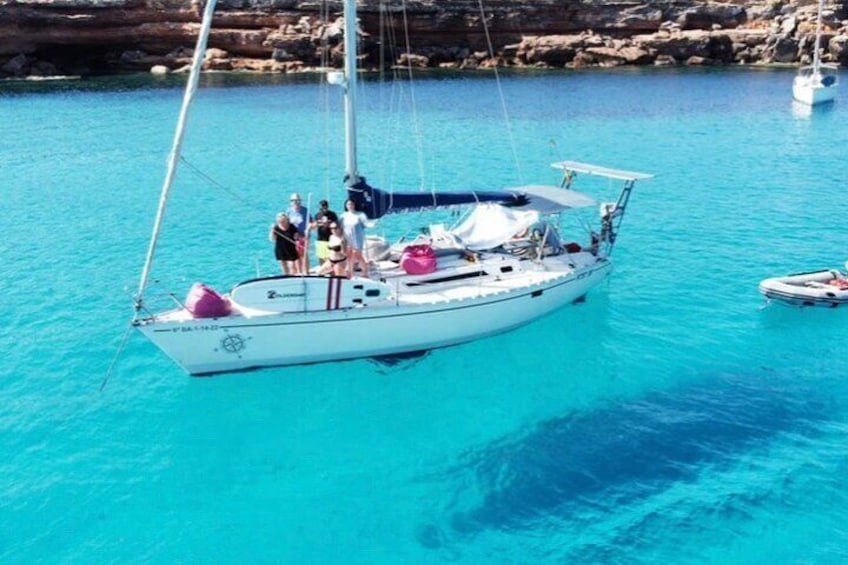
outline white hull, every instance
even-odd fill
[[[793,98],[800,103],[812,106],[833,101],[836,95],[838,87],[838,66],[831,64],[822,64],[821,59],[822,27],[822,15],[824,0],[819,0],[816,25],[815,41],[813,53],[813,64],[801,67],[793,82]]]
[[[468,295],[468,281],[456,289],[462,293],[451,299],[449,293],[411,295],[404,301],[393,299],[358,307],[320,311],[234,315],[213,319],[196,319],[173,312],[140,321],[137,325],[140,331],[191,374],[200,374],[378,356],[418,351],[453,345],[500,333],[528,323],[582,297],[608,275],[612,267],[608,260],[580,253],[584,266],[573,268],[568,265],[569,256],[547,258],[537,273],[516,273],[514,284],[505,276],[482,279],[476,296]]]
[[[795,306],[812,306],[832,308],[837,307],[842,304],[848,304],[848,283],[837,270],[824,270],[813,272],[770,278],[762,281],[759,286],[759,291],[768,299]]]
[[[796,79],[795,83],[793,83],[793,98],[797,101],[811,106],[833,101],[837,95],[838,85],[824,86],[820,84],[809,84],[809,81]]]

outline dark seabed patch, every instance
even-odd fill
[[[682,481],[694,481],[705,466],[720,467],[731,463],[749,450],[768,445],[776,436],[786,433],[809,435],[830,415],[828,403],[820,391],[767,374],[749,377],[725,375],[704,384],[655,393],[645,398],[543,421],[519,437],[508,437],[465,454],[454,473],[465,478],[461,491],[468,489],[481,493],[471,508],[449,510],[447,530],[436,536],[430,526],[419,531],[428,534],[418,541],[431,548],[449,531],[464,537],[488,529],[506,531],[534,527],[538,520],[551,516],[567,516],[594,506],[623,505],[641,500]],[[457,492],[456,500],[464,499],[463,492]]]

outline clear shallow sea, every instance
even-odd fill
[[[756,283],[766,276],[841,265],[848,257],[843,226],[848,213],[848,102],[806,113],[791,103],[791,70],[633,70],[503,76],[510,137],[492,78],[474,74],[364,87],[360,170],[378,187],[488,187],[557,181],[549,162],[569,158],[654,173],[658,178],[637,185],[614,256],[617,271],[585,301],[512,333],[431,354],[393,367],[366,360],[191,379],[139,335],[132,334],[104,391],[98,390],[128,324],[181,96],[177,83],[147,77],[43,84],[0,83],[0,266],[0,349],[0,562],[515,563],[659,562],[830,563],[848,562],[848,357],[844,350],[848,311],[763,308]],[[196,279],[224,289],[235,281],[274,270],[266,229],[292,189],[340,204],[341,132],[339,95],[309,79],[209,76],[193,110],[184,157],[206,176],[181,168],[153,275],[162,290],[183,294]],[[376,109],[406,107],[414,98],[418,125]]]

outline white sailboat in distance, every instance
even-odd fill
[[[793,81],[793,98],[800,103],[812,106],[835,100],[838,88],[838,65],[821,63],[820,48],[822,29],[822,13],[824,0],[819,0],[817,15],[813,64],[801,67]]]
[[[580,299],[607,277],[612,270],[611,253],[635,183],[653,176],[571,161],[552,164],[564,173],[561,186],[533,185],[493,191],[387,193],[369,185],[358,172],[356,145],[356,34],[345,33],[345,71],[329,74],[330,83],[341,85],[344,95],[346,152],[344,178],[347,194],[370,219],[394,213],[461,207],[467,212],[457,226],[434,225],[419,240],[391,245],[383,241],[371,241],[372,246],[384,245],[384,252],[370,263],[369,276],[342,277],[307,275],[261,277],[240,282],[223,296],[201,286],[201,301],[161,311],[151,311],[144,299],[159,233],[180,152],[188,110],[195,93],[216,0],[208,0],[173,143],[152,234],[135,301],[134,326],[191,375],[417,352],[471,341],[519,327]],[[571,211],[588,207],[599,210],[591,236],[582,244],[564,241],[560,222]],[[576,175],[605,177],[623,183],[614,202],[601,203],[571,187]],[[404,259],[410,243],[428,252],[426,269],[411,268]],[[356,30],[356,1],[344,0],[344,30]],[[213,307],[198,308],[202,300]]]

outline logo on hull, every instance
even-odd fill
[[[224,337],[221,341],[221,346],[225,352],[236,354],[240,352],[244,349],[246,344],[244,339],[238,334],[231,334]]]

